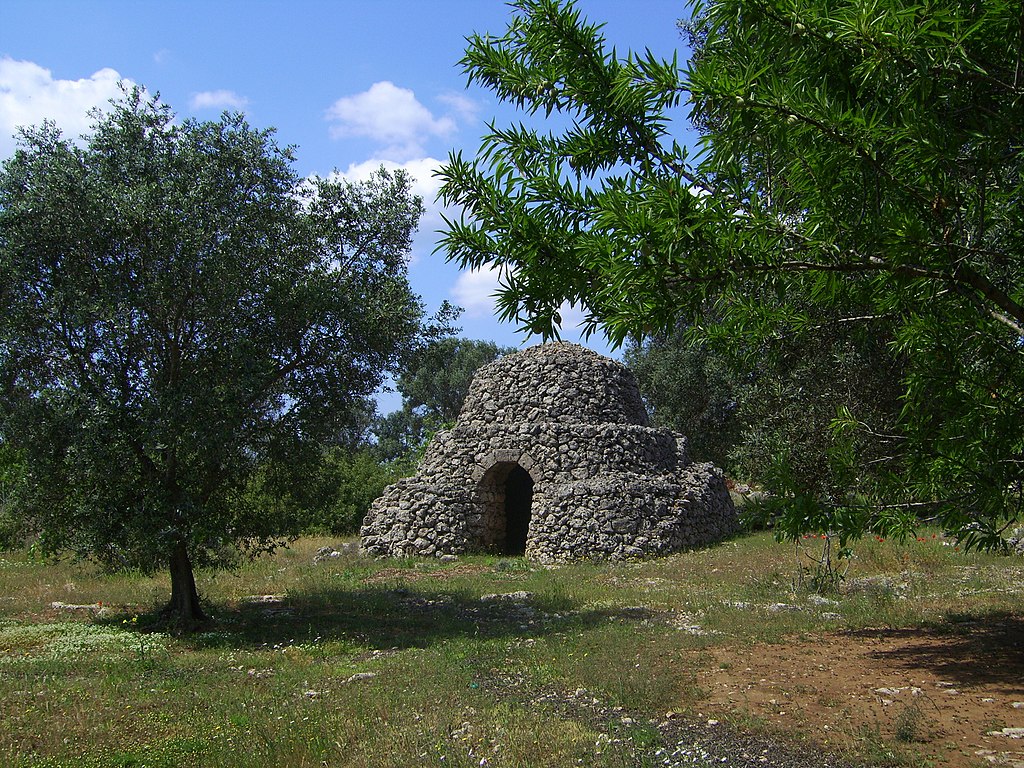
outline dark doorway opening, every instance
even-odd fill
[[[503,553],[510,555],[525,555],[531,515],[531,506],[534,482],[528,472],[517,464],[510,472],[505,482],[505,515],[506,523]]]

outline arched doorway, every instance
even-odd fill
[[[525,554],[530,527],[534,481],[530,474],[516,461],[497,462],[483,475],[476,489],[475,499],[480,515],[475,539],[479,550],[510,555],[520,555]]]
[[[534,482],[528,472],[516,463],[509,473],[505,483],[505,532],[503,554],[520,555],[525,554],[531,516],[531,508]]]

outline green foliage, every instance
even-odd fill
[[[424,415],[403,405],[400,409],[379,417],[374,422],[373,433],[376,440],[374,450],[380,461],[394,463],[405,468],[404,474],[412,474],[425,446],[438,427],[429,426]]]
[[[1021,279],[1023,90],[1019,80],[1021,6],[1005,0],[969,4],[799,0],[719,0],[695,3],[687,29],[694,56],[684,72],[676,62],[606,50],[600,28],[583,20],[570,1],[520,0],[504,36],[472,35],[462,64],[470,79],[531,115],[559,113],[568,119],[563,130],[492,127],[474,160],[455,154],[442,169],[441,199],[466,213],[449,224],[442,245],[462,267],[496,266],[505,275],[499,303],[502,314],[545,336],[555,334],[557,308],[567,300],[585,309],[589,331],[603,330],[615,342],[687,326],[778,372],[760,379],[766,411],[775,403],[785,412],[815,411],[791,426],[815,439],[795,443],[781,420],[754,441],[761,465],[775,466],[778,484],[841,516],[850,503],[839,491],[867,492],[864,530],[910,531],[921,514],[938,519],[970,547],[998,546],[1001,532],[1021,513],[1024,445],[1024,293]],[[704,140],[696,163],[678,143],[683,97]],[[851,362],[836,369],[864,379],[843,394],[839,375],[820,378],[836,355]],[[800,379],[815,381],[811,397],[800,397]]]
[[[514,350],[491,342],[456,338],[443,338],[425,345],[416,352],[396,382],[396,387],[403,397],[402,408],[377,420],[373,429],[377,439],[376,451],[383,461],[399,461],[405,469],[411,471],[430,438],[436,432],[454,423],[458,416],[474,375],[480,367]]]
[[[492,125],[475,160],[455,153],[441,170],[441,200],[470,214],[450,222],[440,244],[451,259],[466,267],[491,264],[502,268],[503,286],[497,297],[500,315],[544,336],[556,335],[559,307],[567,300],[585,310],[584,328],[590,331],[602,328],[618,343],[635,331],[673,328],[679,316],[676,291],[668,303],[657,298],[673,275],[674,253],[703,238],[702,232],[689,230],[688,214],[699,202],[690,191],[691,177],[680,160],[682,149],[671,144],[665,111],[680,104],[677,62],[659,62],[651,56],[629,56],[623,61],[606,49],[598,26],[583,22],[572,5],[548,0],[524,0],[511,5],[517,10],[505,36],[472,35],[462,65],[469,78],[531,115],[560,113],[572,119],[563,134],[545,134],[521,125],[504,130]]]
[[[867,323],[883,323],[903,364],[900,374],[905,403],[891,445],[903,469],[887,488],[891,503],[875,511],[879,526],[900,533],[907,531],[908,511],[921,508],[935,513],[970,546],[991,546],[999,542],[999,529],[1018,516],[1024,410],[992,404],[1004,396],[1021,403],[1021,326],[1019,249],[1006,234],[1019,217],[1021,113],[1013,84],[1021,9],[1009,3],[987,2],[966,8],[959,4],[920,5],[847,3],[827,9],[814,2],[792,6],[763,4],[737,19],[729,3],[700,7],[694,24],[698,53],[689,74],[697,118],[707,126],[708,156],[702,172],[746,186],[744,209],[723,244],[749,261],[787,276],[787,302],[798,292],[815,300],[809,310],[818,316],[841,302],[857,302]],[[862,413],[854,410],[836,423],[839,434],[872,433]]]
[[[290,521],[290,531],[307,535],[347,536],[357,533],[372,501],[382,494],[385,487],[403,475],[401,464],[381,462],[374,448],[365,444],[355,445],[335,445],[322,450],[318,461],[301,463],[301,473],[296,473],[293,465],[288,462],[264,466],[251,477],[246,491],[247,505],[266,510],[277,519]]]
[[[397,387],[406,405],[413,409],[421,409],[429,417],[441,423],[454,422],[458,416],[474,375],[480,367],[515,350],[509,347],[502,347],[492,342],[457,338],[446,338],[431,343],[418,350],[407,369],[398,380]]]
[[[25,499],[17,514],[48,552],[68,550],[117,566],[150,570],[171,565],[175,607],[187,614],[192,561],[214,564],[272,548],[296,523],[253,503],[245,491],[260,468],[273,467],[274,483],[292,482],[321,456],[321,443],[351,426],[350,416],[414,347],[422,331],[422,309],[406,280],[406,256],[422,207],[404,173],[381,170],[365,183],[300,179],[292,168],[293,153],[276,145],[272,132],[255,130],[239,115],[224,115],[218,122],[177,121],[167,106],[135,89],[101,116],[80,145],[64,139],[51,123],[22,131],[18,150],[0,172],[0,406],[0,438],[23,457],[28,470]]]
[[[714,461],[733,475],[782,500],[805,495],[829,506],[849,504],[856,497],[880,498],[880,487],[900,463],[892,456],[893,444],[901,439],[885,431],[894,431],[900,409],[900,358],[892,353],[883,336],[823,323],[818,328],[762,341],[745,351],[693,336],[692,330],[679,328],[671,334],[629,345],[626,356],[656,422],[686,434],[694,459]],[[863,421],[854,429],[836,429],[837,414],[859,413]],[[768,509],[747,510],[751,521],[766,522]]]
[[[730,453],[739,440],[741,424],[737,417],[739,391],[742,387],[741,374],[728,357],[715,349],[711,344],[691,341],[684,326],[668,334],[630,343],[623,358],[637,378],[638,384],[654,423],[687,435],[690,456],[697,461],[710,461],[722,467],[728,466]]]
[[[323,511],[309,519],[304,527],[307,532],[323,532],[335,535],[350,535],[358,532],[370,504],[383,493],[385,487],[399,478],[401,474],[395,467],[380,462],[372,449],[365,447],[356,450],[332,449],[326,454],[320,482],[325,484],[328,493]]]
[[[22,456],[5,442],[0,442],[0,550],[15,548],[25,543],[26,536],[18,520],[19,495],[23,493],[26,476],[26,467]]]
[[[808,495],[823,504],[843,506],[855,496],[883,499],[888,478],[905,467],[899,456],[904,439],[899,433],[901,357],[892,352],[883,328],[861,329],[823,323],[815,330],[798,332],[762,345],[762,359],[743,370],[746,382],[741,388],[737,417],[742,425],[742,441],[731,454],[732,463],[744,477],[754,478],[770,492],[784,496]],[[838,414],[858,414],[857,429],[835,429]]]

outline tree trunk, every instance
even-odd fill
[[[186,624],[193,624],[206,618],[200,606],[198,593],[196,588],[191,561],[186,547],[183,543],[179,543],[171,554],[170,563],[170,569],[172,592],[170,601],[164,612]]]

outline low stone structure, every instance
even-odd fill
[[[710,464],[694,463],[688,459],[686,437],[670,431],[651,427],[635,379],[625,366],[578,345],[555,341],[506,356],[478,370],[455,427],[435,435],[415,475],[396,482],[373,503],[362,528],[362,548],[377,556],[432,556],[478,552],[521,554],[544,563],[591,557],[617,560],[664,554],[717,541],[737,529],[736,513],[720,472]]]

